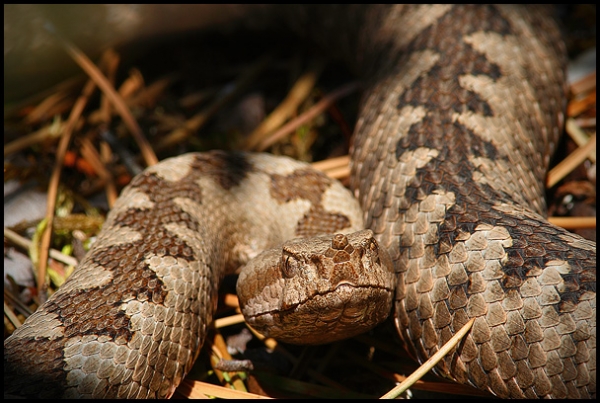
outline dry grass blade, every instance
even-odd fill
[[[214,324],[215,328],[219,328],[229,326],[236,324],[242,323],[244,322],[244,318],[243,314],[236,314],[234,315],[214,320]]]
[[[594,134],[585,145],[580,147],[573,152],[566,158],[549,171],[546,185],[548,188],[552,187],[562,179],[576,167],[584,161],[593,150],[594,152],[596,145],[596,135]]]
[[[70,102],[68,100],[68,94],[64,92],[57,92],[50,95],[37,105],[34,109],[30,111],[24,119],[24,123],[31,125],[36,124],[45,120],[50,116],[53,116],[57,114],[57,109],[61,109],[66,106],[70,106]]]
[[[596,71],[593,72],[570,84],[571,92],[573,94],[579,94],[587,92],[596,89]]]
[[[569,230],[581,229],[592,228],[596,228],[596,217],[549,217],[547,220],[553,224]]]
[[[580,99],[570,101],[567,111],[567,116],[577,116],[592,106],[596,104],[596,93],[595,91],[588,94]]]
[[[4,157],[15,153],[33,145],[38,144],[49,138],[59,137],[62,131],[62,122],[58,119],[54,122],[44,126],[34,132],[16,139],[10,143],[6,144],[4,148]]]
[[[4,303],[4,314],[11,324],[16,328],[20,327],[21,323],[20,321],[14,313],[6,303],[5,301]]]
[[[432,356],[412,374],[403,381],[403,382],[381,397],[383,399],[392,399],[397,397],[428,372],[445,356],[454,348],[467,333],[470,330],[474,323],[476,318],[472,318],[436,353]]]
[[[178,392],[189,398],[204,399],[210,397],[226,399],[271,399],[268,397],[247,392],[231,389],[216,385],[200,381],[196,381],[184,380],[178,388]]]
[[[11,242],[25,250],[29,250],[31,244],[30,240],[21,236],[15,232],[5,227],[4,230],[4,237]],[[54,249],[49,249],[49,256],[54,259],[67,265],[76,266],[78,263],[77,259],[76,259],[71,256],[66,255]]]
[[[580,147],[584,146],[589,140],[589,135],[586,134],[572,118],[568,118],[566,122],[566,126],[565,127],[566,131],[572,140]],[[594,163],[596,162],[596,154],[595,149],[589,152],[587,156],[590,161]]]
[[[182,127],[175,130],[170,133],[160,141],[156,147],[157,150],[162,150],[172,145],[182,142],[198,131],[211,118],[222,108],[241,95],[247,89],[249,85],[255,81],[258,76],[267,66],[270,61],[270,57],[263,57],[255,63],[237,80],[232,89],[228,89],[210,105],[199,113],[188,119]]]
[[[48,189],[46,215],[45,215],[47,224],[41,237],[39,257],[37,271],[38,290],[41,300],[44,300],[47,286],[45,281],[46,275],[46,267],[53,224],[57,193],[60,180],[60,174],[63,166],[64,160],[76,122],[79,120],[88,101],[96,86],[93,80],[90,80],[85,86],[80,96],[75,103],[72,109],[66,124],[56,152],[55,164],[50,179]]]
[[[150,107],[156,104],[158,99],[173,82],[178,78],[178,74],[173,73],[163,77],[148,85],[139,89],[134,95],[130,96],[127,100],[127,105],[140,105]],[[121,93],[127,91],[122,84],[120,91]],[[135,78],[139,77],[135,74]]]
[[[66,51],[81,68],[89,75],[90,79],[94,81],[113,105],[130,131],[138,145],[146,163],[149,166],[156,164],[158,160],[153,150],[150,146],[142,131],[125,102],[108,80],[100,71],[89,58],[72,43],[56,34],[55,36]]]
[[[270,132],[281,126],[298,108],[301,103],[308,97],[314,86],[323,68],[322,64],[318,64],[300,77],[293,86],[286,97],[256,129],[247,137],[246,142],[243,148],[247,150],[252,150],[268,136]]]
[[[338,157],[316,162],[312,164],[313,168],[320,170],[327,174],[330,177],[338,180],[349,177],[350,173],[350,166],[349,168],[350,158],[348,154],[344,156]]]
[[[449,394],[454,395],[485,396],[489,396],[490,394],[471,387],[466,385],[455,383],[448,381],[435,381],[419,379],[411,385],[411,389],[416,390]],[[408,377],[396,372],[391,372],[388,368],[360,357],[350,352],[345,352],[345,354],[352,358],[353,363],[362,367],[371,372],[376,374],[382,378],[390,379],[398,384],[405,381]],[[403,360],[392,352],[386,352],[391,356],[395,356],[398,361]],[[375,344],[379,344],[379,341],[375,341]]]
[[[19,296],[14,295],[9,289],[5,288],[4,293],[5,310],[8,305],[9,310],[13,313],[18,312],[26,317],[30,316],[33,312],[28,306],[19,299]],[[12,322],[15,328],[21,325],[20,319],[18,322]]]
[[[109,206],[112,208],[118,196],[117,188],[112,175],[110,172],[102,162],[100,155],[90,140],[86,138],[81,138],[81,153],[88,163],[90,163],[98,175],[106,184],[106,192]]]
[[[256,151],[263,151],[295,130],[300,126],[308,122],[313,119],[324,111],[339,99],[359,89],[360,87],[360,83],[355,81],[345,85],[335,90],[326,96],[324,98],[303,114],[292,120],[259,143],[255,148]]]

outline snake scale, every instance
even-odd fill
[[[577,398],[596,397],[596,347],[595,244],[550,224],[544,217],[543,180],[563,122],[565,51],[557,27],[544,9],[515,6],[392,6],[285,8],[275,13],[298,32],[307,32],[318,44],[336,49],[360,70],[367,84],[351,152],[352,168],[351,185],[364,212],[365,224],[392,259],[397,282],[393,309],[399,334],[418,361],[425,361],[472,317],[475,324],[458,349],[446,356],[436,369],[439,374],[507,398]],[[323,176],[287,161],[283,172],[274,173],[270,157],[217,153],[185,155],[164,161],[135,178],[119,199],[95,245],[70,280],[5,342],[5,393],[58,397],[169,397],[190,367],[203,342],[211,320],[219,278],[264,247],[281,242],[280,238],[354,230],[348,214],[356,209],[327,193],[332,183]],[[230,206],[231,199],[251,213],[241,218]],[[271,218],[277,207],[288,209],[295,212]],[[338,238],[331,247],[342,251],[348,244]],[[306,196],[309,188],[318,190],[316,196]]]

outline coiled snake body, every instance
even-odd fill
[[[352,184],[364,212],[365,224],[392,258],[397,279],[394,311],[399,334],[420,361],[428,358],[471,318],[477,319],[459,349],[448,355],[436,369],[439,373],[504,397],[595,397],[596,378],[595,357],[595,244],[548,223],[544,218],[543,179],[558,138],[564,97],[564,50],[555,25],[542,11],[510,6],[427,6],[333,7],[314,14],[312,9],[293,10],[290,23],[300,30],[322,26],[331,33],[354,27],[343,39],[315,37],[325,44],[342,43],[337,47],[357,61],[368,83],[352,149]],[[276,174],[256,161],[255,157],[212,153],[167,160],[136,177],[117,203],[95,245],[70,281],[5,342],[5,392],[47,396],[132,397],[170,397],[198,353],[210,323],[217,284],[223,273],[282,238],[324,232],[347,231],[355,227],[345,215],[356,208],[339,209],[337,196],[326,196],[330,181],[297,165]],[[223,200],[238,202],[253,187],[267,192],[241,202],[256,215],[254,220],[240,217]],[[299,216],[271,219],[265,213],[265,196],[275,206],[291,202]],[[303,196],[306,188],[319,188],[319,196]],[[246,182],[259,173],[267,175],[256,185]],[[326,229],[312,229],[323,218]],[[283,220],[292,233],[278,229]]]

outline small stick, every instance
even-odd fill
[[[474,323],[476,318],[472,318],[437,352],[432,356],[414,372],[401,383],[380,398],[385,399],[393,399],[397,397],[428,372],[445,356],[455,347],[471,328]]]

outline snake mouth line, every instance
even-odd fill
[[[369,286],[361,285],[356,285],[348,283],[340,283],[333,290],[329,290],[325,292],[319,292],[314,294],[310,297],[303,300],[297,303],[290,305],[286,308],[279,308],[270,310],[249,316],[249,318],[255,318],[260,317],[266,315],[279,315],[284,313],[293,312],[299,306],[306,303],[312,299],[317,297],[321,297],[338,292],[340,290],[344,289],[344,288],[352,290],[362,289],[381,290],[393,294],[394,288],[379,286],[367,285]]]

